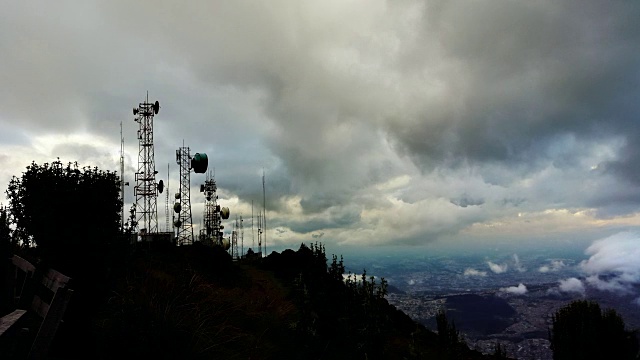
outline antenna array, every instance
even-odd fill
[[[174,223],[175,227],[178,228],[176,241],[178,245],[191,245],[193,241],[193,231],[192,216],[190,204],[190,161],[191,159],[189,147],[182,146],[176,152],[176,161],[180,168],[180,190],[175,196],[177,201],[174,205],[174,211],[178,214],[178,218]]]
[[[229,209],[225,207],[221,208],[217,203],[218,198],[217,193],[217,187],[214,176],[211,172],[209,172],[204,184],[201,184],[200,191],[204,193],[205,197],[204,215],[203,217],[204,229],[201,230],[200,235],[200,241],[207,245],[211,245],[222,246],[223,242],[223,234],[222,229],[224,228],[221,224],[222,219],[228,219],[229,215]]]
[[[238,239],[239,227],[239,223],[237,215],[236,216],[235,221],[233,227],[231,243],[231,253],[232,259],[237,259],[239,258],[238,253]]]
[[[208,166],[208,158],[206,154],[202,153],[197,153],[191,158],[189,147],[185,147],[184,144],[176,152],[176,161],[180,168],[180,190],[175,196],[177,201],[174,205],[174,211],[179,214],[178,219],[174,221],[175,228],[178,228],[176,241],[178,245],[192,245],[194,237],[190,201],[190,171],[192,170],[196,173],[205,173]]]
[[[154,158],[153,127],[153,117],[158,113],[160,106],[158,100],[154,103],[149,103],[147,93],[147,98],[144,102],[139,103],[138,107],[133,109],[134,120],[139,124],[139,129],[137,135],[139,141],[138,170],[135,174],[135,178],[136,184],[134,188],[134,193],[136,200],[136,205],[137,223],[141,235],[158,232],[157,215],[157,198],[158,192],[162,193],[162,182],[156,183],[156,174]]]

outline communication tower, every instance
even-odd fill
[[[263,232],[262,223],[262,214],[258,212],[257,217],[257,233],[258,245],[258,249],[257,254],[262,255],[262,236]]]
[[[264,167],[263,170],[262,180],[263,194],[263,220],[262,224],[264,229],[264,253],[266,256],[267,252],[266,246],[267,242],[267,235],[266,214],[266,205],[265,184],[265,178]]]
[[[122,126],[122,122],[120,122],[121,147],[120,152],[120,200],[122,201],[121,216],[121,229],[124,229],[125,218],[124,203],[125,205],[124,196],[124,188],[125,184],[124,179],[124,140]]]
[[[235,220],[233,227],[232,235],[231,240],[231,253],[232,259],[238,259],[238,242],[239,224],[237,214]]]
[[[257,225],[258,245],[258,249],[259,249],[258,253],[263,254],[263,249],[266,255],[266,203],[265,186],[265,182],[264,169],[263,171],[262,179],[263,195],[263,207],[262,211],[258,213],[257,218]],[[253,222],[253,204],[252,206],[252,224]],[[264,250],[263,248],[263,240],[264,241]],[[253,233],[253,226],[252,231]]]
[[[243,239],[244,235],[243,220],[242,215],[240,215],[240,222],[239,227],[240,225],[239,234],[241,245],[241,249],[240,256],[243,257],[244,257],[245,253],[244,252],[244,246]]]
[[[157,199],[158,193],[162,193],[163,189],[163,181],[156,182],[156,174],[154,158],[153,127],[153,116],[158,114],[160,106],[158,100],[153,103],[149,103],[148,94],[146,100],[133,109],[134,120],[139,124],[139,129],[137,135],[139,141],[138,170],[135,174],[135,178],[136,184],[134,188],[134,195],[136,199],[136,207],[137,223],[141,235],[158,232],[157,215]]]
[[[167,165],[167,181],[166,190],[165,211],[165,232],[172,232],[172,228],[170,231],[170,227],[169,212],[170,214],[169,207],[170,198],[169,196],[170,192],[169,187],[169,177],[170,173],[169,168],[169,162]]]
[[[218,198],[217,193],[217,186],[213,175],[209,172],[204,184],[201,185],[200,190],[205,196],[205,203],[203,220],[204,226],[200,233],[200,241],[207,245],[216,246],[221,246],[223,242],[223,231],[224,227],[221,223],[222,219],[229,219],[229,209],[225,207],[221,207],[217,203]]]
[[[185,245],[192,245],[194,236],[193,232],[192,215],[190,203],[190,172],[192,169],[196,173],[205,173],[208,166],[208,158],[206,154],[197,153],[191,158],[189,147],[183,146],[176,150],[176,161],[180,168],[180,190],[175,196],[177,201],[174,205],[174,211],[178,214],[178,218],[174,222],[174,226],[178,228],[176,240],[178,246]]]

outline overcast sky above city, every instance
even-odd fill
[[[262,201],[261,174],[265,169],[269,245],[284,247],[320,239],[331,247],[434,244],[462,246],[487,243],[558,244],[590,241],[640,226],[640,3],[636,1],[414,1],[409,0],[237,1],[0,1],[0,184],[4,187],[31,162],[71,161],[118,171],[121,121],[126,144],[126,179],[132,183],[137,166],[137,127],[131,110],[149,94],[149,101],[159,100],[162,109],[154,119],[156,167],[165,183],[167,163],[171,164],[170,191],[175,192],[178,179],[175,151],[184,142],[193,152],[207,153],[219,187],[220,202],[235,214],[250,218],[252,200],[257,211]],[[195,224],[202,218],[204,197],[197,190],[205,175],[192,174],[192,208]],[[164,195],[158,199],[160,229],[164,228]],[[125,197],[129,205],[134,198],[130,186]]]

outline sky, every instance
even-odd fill
[[[262,206],[262,172],[266,179],[267,245],[274,248],[297,247],[302,242],[321,241],[333,249],[363,249],[496,246],[548,247],[591,243],[640,227],[640,15],[639,1],[525,1],[513,0],[415,1],[411,0],[237,1],[20,1],[0,1],[0,186],[22,173],[30,162],[73,161],[103,169],[119,170],[121,121],[126,148],[125,180],[132,183],[138,160],[137,128],[131,109],[148,97],[162,106],[153,123],[157,174],[175,193],[179,175],[174,153],[183,143],[194,152],[206,153],[218,184],[219,203],[247,219]],[[202,217],[204,197],[198,190],[205,175],[191,173],[192,209],[197,230]],[[165,224],[164,193],[158,200],[158,218],[161,230]],[[245,221],[245,245],[251,243],[250,221]],[[124,196],[128,208],[133,200],[131,185]]]

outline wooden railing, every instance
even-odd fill
[[[46,270],[42,276],[38,276],[35,266],[15,254],[10,260],[10,265],[6,281],[7,289],[5,298],[14,305],[14,310],[0,318],[0,340],[5,341],[11,341],[13,337],[21,336],[24,331],[20,324],[22,318],[31,317],[41,320],[37,329],[28,329],[28,332],[37,332],[29,351],[28,359],[42,359],[47,357],[49,347],[61,322],[73,291],[68,286],[70,278],[52,269]]]

